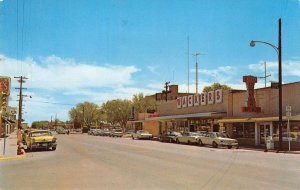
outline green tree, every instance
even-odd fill
[[[89,102],[83,102],[85,103],[80,103],[75,106],[77,107],[72,108],[69,112],[69,116],[70,120],[74,123],[74,127],[77,128],[78,128],[78,124],[80,127],[85,127],[89,128],[97,123],[101,114],[101,112],[100,108],[97,104]]]
[[[105,113],[107,122],[113,125],[119,125],[124,129],[129,118],[132,104],[130,100],[124,100],[119,99],[115,100],[112,100],[108,101],[102,105],[102,111]]]
[[[135,108],[136,113],[141,113],[146,112],[147,109],[155,109],[156,105],[156,103],[155,99],[151,98],[146,98],[143,93],[141,93],[133,95],[132,102],[132,103]]]
[[[226,85],[222,85],[219,83],[213,83],[213,84],[209,86],[205,86],[203,90],[203,92],[207,92],[219,89],[227,90],[232,88]]]

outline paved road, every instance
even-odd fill
[[[216,149],[212,148],[164,143],[152,141],[135,140],[120,138],[98,137],[78,134],[58,135],[58,147],[56,151],[29,152],[25,160],[0,162],[0,189],[8,190],[19,189],[25,190],[30,189],[106,189],[149,189],[153,190],[160,189],[165,190],[170,189],[174,190],[178,189],[213,190],[226,189],[230,190],[239,189],[263,190],[268,189],[277,190],[289,189],[293,190],[300,189],[300,155],[268,153],[238,149]]]

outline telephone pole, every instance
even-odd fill
[[[166,82],[164,87],[165,89],[166,90],[163,90],[163,94],[164,92],[166,96],[165,97],[166,102],[167,100],[167,94],[172,92],[168,90],[169,88],[169,83],[171,82]]]
[[[19,129],[22,128],[22,124],[21,126],[22,120],[22,107],[23,97],[22,90],[27,88],[23,88],[23,83],[25,83],[28,78],[21,76],[19,77],[13,77],[20,80],[17,81],[20,83],[20,88],[15,88],[18,89],[19,89],[19,103],[18,118],[18,127]]]

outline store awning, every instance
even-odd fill
[[[249,122],[264,122],[279,121],[279,117],[262,117],[260,118],[229,118],[217,120],[218,123],[238,123],[242,122],[240,123]],[[285,116],[283,116],[282,119],[283,121],[287,121],[287,117]],[[291,119],[292,121],[292,118]]]
[[[226,116],[228,114],[225,112],[207,112],[203,113],[197,113],[191,114],[177,115],[163,116],[155,117],[151,117],[145,118],[146,121],[163,120],[183,119],[196,118],[218,118]]]

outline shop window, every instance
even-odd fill
[[[255,138],[255,124],[253,123],[234,123],[232,128],[236,130],[233,130],[233,134],[235,138]]]

